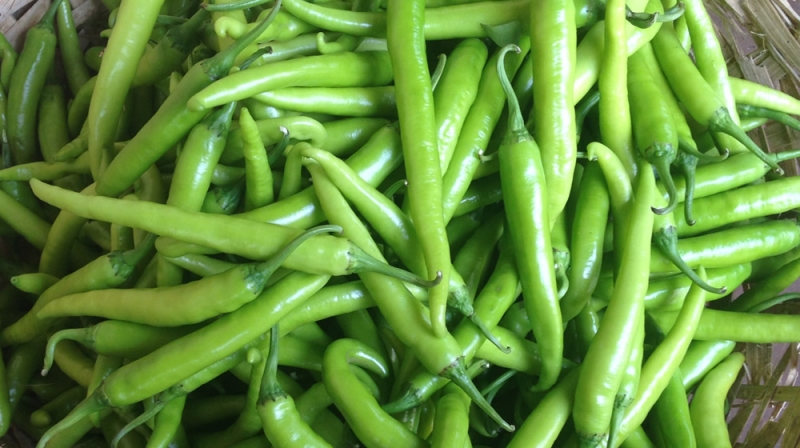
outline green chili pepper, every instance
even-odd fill
[[[155,24],[156,18],[164,0],[148,0],[134,4],[123,2],[118,10],[117,20],[105,49],[103,57],[104,62],[100,67],[90,105],[87,119],[88,129],[88,151],[90,155],[93,179],[99,180],[114,157],[113,145],[127,95],[136,72],[139,61]]]
[[[594,338],[584,360],[576,391],[576,400],[573,411],[576,429],[583,445],[596,446],[607,432],[613,405],[612,397],[617,394],[631,351],[631,347],[638,320],[636,316],[643,311],[643,299],[646,292],[648,271],[645,265],[649,255],[649,245],[654,215],[650,209],[655,202],[656,188],[652,170],[648,167],[640,171],[635,198],[632,204],[627,236],[623,250],[617,282],[597,334]],[[594,373],[605,372],[598,378]]]
[[[678,200],[676,189],[669,168],[676,158],[678,149],[678,138],[677,129],[667,101],[655,82],[644,57],[641,53],[637,52],[628,59],[629,78],[628,86],[631,93],[630,97],[634,130],[637,145],[643,156],[656,170],[662,183],[665,187],[669,198],[666,207],[654,209],[655,213],[661,215],[669,213],[677,206]]]
[[[654,405],[648,419],[652,418],[654,422],[659,427],[663,442],[670,446],[679,446],[693,448],[697,446],[686,394],[683,384],[682,376],[679,368],[673,375],[668,384]]]
[[[754,224],[720,231],[696,237],[679,240],[677,244],[677,252],[689,267],[706,266],[710,268],[724,267],[747,262],[785,252],[800,244],[800,228],[792,221],[779,220],[758,224]],[[650,268],[651,273],[657,273],[676,272],[677,268],[660,253],[654,252],[651,257]]]
[[[442,339],[447,333],[445,314],[450,273],[450,252],[445,229],[446,222],[443,216],[443,206],[441,198],[443,189],[439,155],[436,137],[436,126],[432,92],[425,54],[425,38],[423,34],[425,19],[424,1],[399,1],[391,0],[387,10],[387,30],[389,54],[392,64],[397,92],[397,104],[406,175],[409,182],[408,188],[409,216],[418,230],[418,236],[426,264],[428,278],[442,277],[441,285],[430,290],[429,301],[431,326],[435,335]]]
[[[72,10],[70,3],[62,1],[59,7],[57,17],[56,16],[58,31],[58,43],[67,79],[71,92],[76,96],[82,85],[89,81],[90,75],[84,61],[82,52],[78,38],[78,33],[73,19]]]
[[[124,282],[133,274],[135,266],[149,253],[152,246],[152,241],[141,243],[137,248],[126,252],[114,252],[104,255],[76,271],[64,277],[41,295],[32,309],[21,319],[0,332],[0,345],[5,346],[32,340],[36,337],[46,332],[52,321],[39,319],[36,315],[44,306],[56,299],[65,295],[95,289],[101,289],[120,285]]]
[[[116,196],[133,184],[138,177],[186,134],[191,128],[205,117],[206,113],[189,111],[186,107],[186,101],[193,95],[218,79],[227,75],[238,53],[251,42],[261,30],[269,26],[274,15],[280,8],[280,0],[269,17],[250,33],[213,57],[193,66],[179,84],[180,88],[171,94],[154,115],[108,166],[102,178],[98,180],[97,191],[100,196]]]
[[[501,180],[503,187],[506,216],[509,222],[508,228],[517,249],[515,253],[521,281],[526,310],[543,357],[543,367],[537,388],[545,391],[556,382],[559,374],[563,348],[561,320],[554,269],[553,254],[550,238],[550,222],[547,208],[542,206],[546,201],[544,172],[538,146],[526,129],[503,65],[503,54],[519,48],[514,46],[503,47],[497,62],[497,70],[509,103],[509,132],[498,150],[501,168]]]
[[[688,391],[698,382],[714,367],[733,352],[736,344],[732,341],[693,341],[690,345],[680,365],[680,369],[682,373],[682,381],[684,389]]]
[[[234,269],[193,282],[154,291],[137,289],[93,291],[61,297],[49,303],[38,311],[37,316],[42,319],[66,316],[89,315],[159,326],[178,326],[198,323],[219,315],[233,311],[259,296],[266,286],[267,281],[271,275],[290,254],[309,238],[324,233],[338,232],[342,229],[335,226],[321,226],[305,232],[293,240],[267,261],[257,264],[239,265]],[[161,303],[169,303],[174,313],[153,313],[153,309]]]
[[[728,391],[734,383],[746,357],[740,353],[733,353],[710,372],[704,379],[696,391],[690,406],[691,419],[694,427],[698,447],[723,446],[731,446],[730,437],[725,417],[725,397]]]
[[[38,24],[30,28],[26,33],[25,44],[13,71],[8,86],[8,93],[6,133],[10,144],[12,163],[19,164],[35,161],[39,156],[36,135],[36,119],[39,101],[48,74],[55,58],[56,40],[54,25],[55,16],[62,0],[56,0],[50,6]]]
[[[743,104],[777,110],[789,114],[796,115],[800,115],[800,100],[780,91],[748,80],[731,77],[728,80],[735,100],[737,104]]]
[[[592,162],[587,168],[581,182],[572,232],[571,269],[569,273],[569,288],[560,303],[563,321],[568,321],[575,317],[585,305],[592,294],[599,279],[602,259],[603,241],[609,214],[609,193],[599,165]]]
[[[713,132],[721,132],[731,136],[742,144],[751,152],[777,172],[782,173],[780,167],[763,152],[741,129],[733,120],[724,103],[716,97],[716,93],[703,77],[683,50],[671,25],[667,23],[653,39],[653,47],[663,71],[676,95],[686,107],[690,115],[700,124],[706,126]]]

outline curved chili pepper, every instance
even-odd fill
[[[732,341],[717,340],[715,341],[693,341],[690,345],[679,367],[682,373],[682,383],[685,390],[688,391],[698,382],[714,367],[734,351],[736,343]]]
[[[97,193],[102,196],[116,196],[132,185],[139,176],[187,133],[191,128],[205,117],[206,113],[190,111],[185,105],[190,97],[218,79],[227,75],[236,57],[244,47],[250,44],[257,34],[271,23],[271,19],[280,8],[280,0],[278,0],[269,17],[250,33],[213,57],[193,66],[182,79],[178,89],[171,94],[154,115],[118,155],[114,157],[96,187]]]
[[[696,391],[690,405],[690,412],[693,425],[696,429],[695,433],[699,447],[716,445],[721,446],[730,446],[730,437],[725,416],[725,406],[726,394],[734,383],[746,357],[741,353],[733,353],[707,374]]]
[[[629,86],[627,62],[628,58],[625,11],[624,1],[612,0],[605,4],[604,52],[598,81],[599,105],[599,123],[602,140],[617,156],[625,167],[629,177],[634,178],[637,170],[634,155],[633,128],[631,116],[632,112],[628,94]]]
[[[36,337],[45,333],[51,321],[39,319],[35,314],[50,302],[64,295],[95,289],[101,289],[120,285],[133,274],[135,266],[149,253],[152,246],[152,241],[140,243],[137,248],[126,252],[114,252],[104,255],[63,278],[42,294],[38,299],[32,310],[21,319],[0,332],[0,347],[32,340]]]
[[[716,97],[716,93],[703,77],[683,50],[671,25],[666,23],[652,41],[655,52],[663,71],[676,95],[686,107],[690,115],[700,124],[706,126],[713,132],[720,132],[729,135],[742,144],[751,152],[777,172],[782,174],[782,169],[761,150],[733,120],[724,103]]]
[[[427,369],[453,381],[469,395],[472,400],[507,430],[513,430],[483,398],[465,373],[463,360],[456,340],[448,333],[442,338],[436,336],[424,318],[425,309],[400,283],[388,277],[380,277],[366,272],[359,275],[388,321],[399,323],[391,325],[398,337],[408,346]],[[309,164],[308,168],[314,179],[314,186],[320,198],[330,222],[341,222],[346,234],[368,248],[367,252],[379,257],[380,253],[361,222],[352,211],[346,201],[320,168]]]
[[[704,312],[705,296],[706,292],[695,285],[686,300],[686,304],[680,311],[680,323],[670,330],[662,343],[658,345],[642,367],[639,392],[627,411],[621,424],[619,434],[620,441],[643,423],[646,416],[668,384],[687,350]],[[705,272],[702,268],[698,271],[701,278],[705,278]]]
[[[800,100],[788,94],[748,80],[731,77],[729,79],[730,86],[737,104],[743,104],[777,110],[789,114],[796,115],[800,115]]]

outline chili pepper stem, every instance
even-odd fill
[[[668,203],[666,207],[662,208],[657,208],[653,207],[653,212],[660,215],[670,213],[674,210],[678,203],[677,190],[670,172],[670,165],[675,158],[675,149],[669,144],[662,144],[656,143],[652,147],[645,151],[645,157],[649,163],[653,166],[667,191],[668,197]]]
[[[475,312],[473,307],[468,298],[466,287],[463,287],[451,292],[451,295],[448,301],[448,305],[455,309],[472,322],[478,329],[483,336],[500,350],[504,353],[510,353],[510,347],[504,345],[498,340]]]
[[[712,162],[720,162],[728,158],[730,154],[729,150],[727,148],[719,149],[722,153],[718,155],[708,154],[702,153],[689,142],[679,136],[679,145],[678,149],[683,152],[697,158],[697,159]]]
[[[53,334],[48,341],[45,352],[44,366],[41,372],[41,376],[47,376],[53,364],[55,354],[55,350],[58,343],[64,340],[70,340],[80,342],[82,343],[90,337],[90,330],[83,328],[78,329],[69,329],[61,330]]]
[[[384,411],[390,414],[397,414],[420,405],[422,400],[419,390],[414,387],[408,387],[403,393],[403,395],[391,402],[385,404],[381,406]]]
[[[258,405],[262,405],[269,401],[273,401],[279,398],[285,397],[287,395],[280,386],[277,378],[279,337],[278,324],[271,328],[270,333],[269,352],[267,356],[266,364],[264,373],[262,377],[258,401]]]
[[[682,259],[679,254],[677,246],[677,228],[673,226],[669,226],[653,233],[653,242],[657,249],[679,269],[696,284],[703,289],[714,294],[722,295],[727,291],[727,287],[723,286],[719,288],[711,286],[701,279]]]
[[[515,429],[514,425],[507,423],[486,400],[468,376],[464,367],[463,361],[463,357],[459,357],[456,361],[445,369],[440,375],[448,379],[458,386],[469,396],[471,400],[500,426],[500,427],[508,432],[513,432]]]
[[[119,444],[120,440],[130,432],[154,417],[165,407],[168,402],[156,400],[150,408],[132,420],[119,431],[112,440],[111,444],[111,448],[116,448]]]
[[[800,121],[792,117],[786,113],[770,109],[754,106],[739,104],[737,104],[737,110],[741,116],[746,117],[767,118],[778,122],[786,126],[794,129],[800,131]]]
[[[368,272],[373,272],[378,273],[424,288],[432,288],[440,283],[443,275],[441,271],[437,271],[437,275],[435,279],[431,280],[424,279],[417,275],[410,272],[387,264],[379,261],[354,245],[350,255],[354,261],[353,273]]]
[[[141,242],[137,247],[128,251],[122,252],[119,255],[119,262],[129,266],[134,266],[144,259],[153,247],[158,236],[157,234],[149,233]]]
[[[342,234],[342,227],[335,225],[323,225],[308,230],[295,238],[291,241],[279,252],[267,260],[254,266],[253,274],[261,277],[261,281],[257,282],[265,284],[268,279],[295,250],[303,243],[310,238],[317,235],[325,233],[333,233]]]
[[[750,151],[761,160],[772,168],[777,174],[782,175],[784,172],[773,159],[753,142],[753,141],[732,119],[726,108],[720,108],[714,114],[709,123],[708,127],[712,132],[720,132],[729,135],[744,145]]]

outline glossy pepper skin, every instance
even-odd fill
[[[10,79],[8,91],[8,100],[6,114],[7,119],[6,130],[11,150],[12,164],[18,164],[33,162],[39,158],[36,130],[36,118],[39,101],[48,73],[54,62],[57,40],[54,27],[54,20],[60,4],[62,0],[55,0],[38,24],[27,31],[23,50],[20,54]]]
[[[526,129],[503,65],[503,55],[519,48],[515,46],[508,46],[503,48],[497,62],[497,69],[509,103],[509,131],[498,150],[502,188],[505,199],[505,208],[509,231],[514,242],[517,266],[519,270],[526,310],[543,359],[543,365],[537,389],[546,390],[556,382],[560,373],[563,353],[562,321],[557,290],[550,233],[550,223],[545,186],[545,174],[538,146]]]

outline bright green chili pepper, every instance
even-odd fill
[[[679,323],[668,332],[665,338],[656,348],[644,364],[641,371],[639,391],[633,402],[629,407],[621,424],[619,434],[619,440],[624,440],[628,434],[640,426],[662,392],[667,386],[674,373],[679,367],[680,362],[686,352],[703,314],[706,292],[694,284],[687,298],[684,306],[679,313]],[[705,271],[701,268],[698,273],[702,279],[706,278]]]
[[[290,254],[309,238],[321,234],[341,231],[337,226],[321,226],[305,232],[293,240],[267,261],[255,264],[239,265],[235,268],[197,281],[171,287],[161,288],[154,291],[137,289],[93,291],[61,297],[49,303],[38,311],[37,316],[42,319],[66,316],[89,315],[159,326],[178,326],[198,323],[219,315],[233,311],[259,296],[264,289],[270,276]],[[154,307],[167,302],[175,313],[153,313]]]
[[[537,444],[541,446],[551,446],[556,440],[571,414],[575,390],[578,380],[580,368],[576,368],[559,381],[545,396],[528,416],[508,444],[508,448],[517,448]]]
[[[800,100],[788,94],[748,80],[731,77],[728,79],[736,104],[743,104],[772,109],[794,115],[800,115]]]
[[[654,177],[651,169],[646,165],[640,172],[634,200],[631,207],[627,236],[623,250],[617,282],[597,334],[594,338],[584,360],[576,391],[576,400],[573,411],[577,433],[583,446],[597,446],[607,432],[614,403],[613,398],[617,393],[631,352],[631,346],[638,322],[637,315],[643,311],[643,299],[646,292],[648,272],[646,266],[654,213],[650,210],[655,202],[656,190]],[[595,372],[604,372],[598,379]]]
[[[560,302],[562,318],[565,322],[575,317],[586,304],[591,296],[599,279],[602,260],[603,240],[609,214],[609,193],[600,166],[595,163],[591,163],[586,169],[579,188],[578,198],[572,233],[571,256],[571,269],[569,273],[569,287],[565,295]]]
[[[359,274],[382,312],[389,322],[400,340],[412,350],[422,365],[430,371],[453,381],[468,394],[470,398],[505,429],[510,431],[514,428],[507,424],[483,398],[466,374],[457,341],[448,333],[443,337],[437,337],[424,317],[427,311],[408,291],[400,282],[385,276],[377,276],[367,272]],[[368,253],[380,258],[380,252],[366,229],[349,207],[346,201],[332,184],[320,167],[312,164],[307,166],[314,180],[314,185],[329,221],[343,224],[345,234],[367,247]]]
[[[156,18],[164,0],[147,0],[138,3],[123,2],[118,11],[116,23],[104,51],[103,60],[96,81],[91,100],[87,119],[88,129],[88,150],[90,155],[93,178],[98,181],[114,157],[114,144],[120,117],[140,59],[155,24]]]
[[[780,167],[761,150],[733,120],[724,103],[716,97],[716,93],[703,77],[682,48],[671,25],[666,23],[660,32],[652,39],[653,47],[662,69],[676,95],[686,107],[690,115],[700,124],[706,126],[713,132],[720,132],[729,135],[741,143],[751,152],[777,172],[782,173]]]
[[[425,53],[425,38],[423,34],[425,19],[424,0],[404,1],[390,0],[387,11],[387,39],[397,92],[397,105],[406,174],[408,181],[409,216],[415,225],[426,264],[428,278],[442,277],[441,285],[433,288],[429,294],[430,319],[434,334],[441,339],[447,334],[445,319],[447,296],[450,274],[450,251],[446,234],[442,200],[443,189],[432,91]]]
[[[680,364],[680,369],[682,373],[682,385],[687,392],[708,373],[715,366],[733,352],[736,345],[734,341],[693,341],[690,345],[683,359]]]
[[[72,9],[69,1],[60,4],[57,16],[58,40],[58,44],[62,59],[68,84],[73,95],[76,95],[82,86],[89,80],[90,76],[87,68],[85,64],[72,13]]]
[[[679,240],[677,244],[677,252],[689,267],[693,268],[702,265],[711,268],[724,267],[751,261],[785,252],[800,244],[800,229],[794,221],[778,220],[759,224],[753,224],[720,231],[696,237]],[[650,273],[657,273],[676,272],[677,268],[661,254],[653,251],[650,263]]]
[[[658,426],[662,435],[662,439],[666,446],[679,446],[689,448],[697,447],[686,392],[683,385],[682,375],[679,368],[673,375],[668,384],[654,405],[650,415]]]
[[[546,390],[558,380],[563,352],[563,340],[550,234],[550,222],[547,207],[542,206],[546,201],[544,172],[538,146],[525,128],[519,108],[507,77],[503,63],[503,55],[512,50],[519,50],[516,46],[503,47],[497,61],[497,71],[509,102],[509,131],[499,149],[501,181],[503,188],[506,216],[509,222],[508,228],[516,247],[515,253],[521,281],[526,310],[543,357],[543,366],[537,389]]]
[[[675,186],[670,173],[670,166],[676,158],[678,149],[678,134],[674,119],[665,96],[655,82],[641,50],[628,58],[628,85],[630,96],[635,139],[641,153],[645,160],[653,165],[667,191],[669,199],[666,207],[654,209],[655,213],[661,215],[669,213],[677,206],[678,200]]]
[[[102,178],[98,179],[97,193],[102,196],[116,196],[133,184],[137,178],[184,136],[191,128],[205,117],[206,113],[189,111],[186,107],[186,102],[193,95],[218,79],[227,75],[238,53],[251,42],[261,29],[268,27],[271,21],[268,17],[258,28],[216,55],[192,67],[183,78],[177,90],[171,94],[154,115],[108,166]],[[278,1],[272,11],[276,13],[280,8],[280,0]]]
[[[695,392],[690,408],[691,418],[695,431],[698,448],[732,446],[725,417],[725,398],[728,391],[734,383],[746,357],[741,353],[733,353],[707,374]]]

